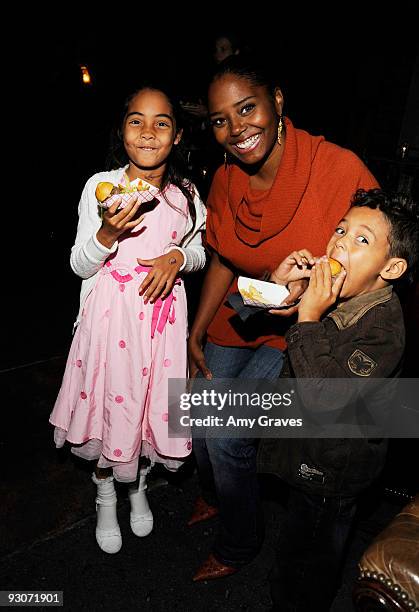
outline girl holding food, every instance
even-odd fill
[[[205,252],[200,240],[205,221],[205,209],[195,188],[182,173],[178,148],[183,134],[175,101],[160,89],[146,86],[129,97],[125,105],[114,149],[114,170],[97,173],[87,181],[80,200],[78,229],[70,260],[73,271],[82,278],[80,311],[60,391],[50,418],[55,428],[55,444],[60,448],[67,441],[72,444],[72,452],[85,459],[97,461],[93,481],[97,487],[97,516],[96,539],[101,549],[109,554],[119,552],[122,542],[116,511],[117,499],[113,480],[129,483],[130,522],[133,533],[140,537],[152,532],[153,516],[146,497],[146,475],[153,464],[158,461],[171,470],[177,469],[191,452],[191,439],[168,438],[168,378],[186,378],[187,307],[183,275],[201,269],[205,263]]]

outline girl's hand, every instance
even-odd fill
[[[174,249],[169,252],[156,258],[147,260],[143,259],[137,259],[138,263],[145,266],[150,266],[152,267],[140,286],[139,291],[139,295],[144,295],[144,303],[154,303],[159,297],[163,299],[172,291],[174,284],[180,268],[183,263],[183,255],[179,250]]]
[[[278,267],[271,273],[271,280],[275,282],[276,284],[285,285],[292,281],[296,281],[305,278],[309,278],[311,271],[307,268],[314,265],[315,261],[311,252],[306,249],[302,249],[298,251],[294,251],[284,259]]]
[[[323,257],[317,260],[311,275],[309,285],[302,298],[298,310],[298,322],[319,321],[321,317],[336,301],[338,297],[345,279],[346,271],[342,268],[341,272],[335,278],[333,284],[330,266],[327,257]]]
[[[122,201],[122,198],[118,198],[113,205],[104,211],[103,216],[102,225],[97,234],[98,241],[107,248],[111,248],[121,234],[138,226],[144,218],[144,214],[137,219],[134,219],[140,205],[137,194],[133,194],[132,198],[123,209],[117,212],[117,210]]]
[[[195,335],[191,335],[188,340],[188,352],[189,374],[189,378],[195,378],[199,371],[202,373],[205,379],[210,380],[212,379],[212,373],[208,368],[206,364],[204,354],[202,350],[203,343],[202,338]]]

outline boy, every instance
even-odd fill
[[[327,246],[327,256],[337,260],[343,266],[341,271],[333,280],[327,257],[315,260],[307,250],[292,253],[273,274],[273,280],[283,283],[302,275],[311,266],[309,285],[301,300],[298,311],[298,322],[290,328],[286,336],[288,347],[286,364],[281,376],[302,378],[393,377],[400,375],[404,348],[404,322],[399,300],[391,286],[402,277],[412,280],[418,264],[419,254],[419,218],[417,205],[400,193],[388,194],[378,189],[357,191],[349,210],[336,229]],[[268,439],[261,441],[258,459],[259,471],[277,474],[291,485],[287,515],[281,528],[277,562],[271,577],[271,592],[275,610],[288,611],[311,610],[328,611],[334,597],[344,549],[356,508],[357,497],[379,474],[384,464],[386,449],[385,439],[352,439]]]

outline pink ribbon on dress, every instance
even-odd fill
[[[161,335],[168,321],[172,325],[175,321],[175,310],[173,302],[177,300],[173,293],[173,289],[164,299],[158,298],[154,304],[152,316],[151,338],[154,338],[156,328]],[[150,271],[150,267],[139,265],[134,268],[137,273]],[[179,285],[181,283],[180,279],[175,279],[175,285]]]

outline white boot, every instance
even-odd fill
[[[97,515],[96,538],[99,547],[105,552],[112,554],[116,553],[121,549],[122,543],[121,533],[118,522],[116,513],[117,499],[113,476],[102,479],[97,478],[94,473],[91,478],[97,486],[96,509]]]
[[[134,534],[140,537],[147,536],[153,530],[153,515],[150,509],[145,492],[147,488],[146,481],[146,477],[149,470],[140,470],[139,484],[136,483],[129,486],[128,494],[131,506],[130,519],[130,525]]]

